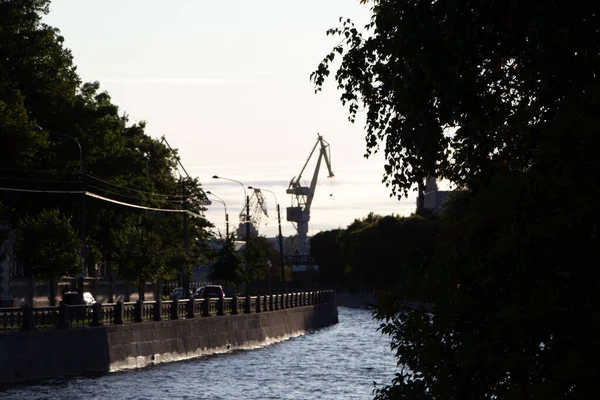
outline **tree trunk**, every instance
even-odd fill
[[[416,214],[421,216],[424,215],[424,196],[425,184],[421,181],[418,186],[418,192],[417,205]]]
[[[56,306],[57,285],[58,278],[52,277],[49,280],[49,305],[53,307]]]
[[[138,299],[142,301],[145,301],[145,283],[146,283],[145,279],[140,279],[138,293]]]
[[[28,304],[32,306],[33,307],[35,306],[34,302],[35,294],[35,278],[32,276],[30,276],[29,281],[27,297]]]
[[[156,279],[155,284],[156,285],[155,290],[155,300],[162,300],[163,291],[162,288],[162,281],[160,277]]]
[[[115,281],[114,274],[112,273],[110,273],[109,278],[109,283],[110,281],[109,288],[109,295],[108,302],[111,303],[115,303],[114,297],[115,287]]]

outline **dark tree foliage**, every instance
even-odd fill
[[[376,316],[384,321],[383,332],[389,334],[402,370],[391,385],[376,392],[377,399],[588,399],[597,397],[599,380],[596,358],[600,331],[597,256],[598,241],[600,161],[597,156],[600,132],[598,77],[600,62],[599,12],[597,3],[574,4],[555,1],[410,1],[374,0],[372,20],[364,34],[347,21],[327,34],[339,34],[343,39],[312,76],[319,90],[337,53],[343,56],[335,77],[353,121],[362,110],[366,118],[367,155],[383,145],[386,158],[385,181],[396,194],[403,194],[428,176],[445,177],[463,190],[450,200],[436,224],[432,257],[412,260],[402,291],[380,299]]]
[[[436,228],[432,219],[426,219],[419,216],[404,217],[392,216],[381,216],[370,213],[366,218],[357,219],[344,230],[335,230],[318,233],[311,240],[311,254],[320,271],[320,279],[332,282],[343,282],[356,284],[365,283],[386,283],[398,285],[404,283],[408,275],[412,274],[414,265],[433,255],[433,236]]]
[[[57,210],[44,210],[38,215],[25,217],[16,233],[16,240],[14,249],[17,259],[29,268],[31,273],[38,278],[47,279],[57,278],[66,275],[74,275],[82,272],[79,254],[79,242],[76,232],[72,227],[69,219],[60,214]]]
[[[600,274],[594,263],[598,246],[597,224],[600,219],[600,206],[592,199],[600,195],[600,189],[582,175],[569,176],[568,170],[579,163],[579,157],[587,161],[596,153],[588,144],[599,144],[596,132],[590,133],[592,137],[573,132],[577,140],[554,149],[544,148],[553,157],[544,157],[528,172],[515,171],[497,175],[488,187],[476,196],[464,192],[450,201],[440,218],[435,261],[418,265],[408,277],[406,292],[393,294],[380,302],[377,317],[384,320],[383,332],[390,335],[399,363],[406,368],[390,386],[378,392],[377,399],[466,399],[549,399],[592,399],[598,394],[600,378],[595,356],[600,350],[597,338],[600,334],[599,297]],[[407,294],[435,307],[430,312],[402,308],[402,299]]]
[[[237,285],[243,282],[242,275],[242,256],[236,251],[235,240],[235,234],[232,234],[224,239],[222,245],[216,252],[214,264],[211,267],[209,278],[227,284]]]
[[[597,92],[600,42],[598,38],[599,15],[597,3],[573,4],[557,1],[422,1],[374,0],[372,9],[373,17],[364,34],[349,20],[343,21],[342,27],[329,30],[327,35],[340,35],[342,40],[311,75],[319,91],[328,73],[331,62],[341,53],[342,61],[335,78],[342,92],[341,101],[348,106],[352,122],[360,109],[365,114],[367,156],[383,145],[386,161],[384,180],[396,194],[402,194],[429,176],[444,177],[459,185],[477,188],[499,170],[528,168],[532,164],[548,125],[565,107]]]
[[[335,230],[323,231],[316,234],[310,238],[310,248],[311,256],[315,264],[319,266],[319,280],[326,282],[338,283],[346,281],[345,272],[345,263],[341,249],[340,236],[342,230],[336,228]]]
[[[279,263],[275,260],[279,259],[278,253],[273,243],[264,236],[251,236],[245,246],[243,251],[244,269],[243,273],[246,282],[251,282],[260,279],[267,279],[269,275],[269,271],[275,263]]]
[[[188,271],[206,254],[209,222],[202,217],[205,197],[198,179],[177,177],[178,154],[160,140],[145,135],[145,122],[130,124],[127,118],[112,101],[108,93],[101,91],[98,82],[82,83],[76,72],[71,52],[63,46],[63,40],[58,30],[41,22],[48,10],[49,0],[1,0],[0,5],[0,174],[1,187],[18,190],[0,190],[0,199],[7,209],[4,218],[15,229],[26,215],[36,215],[43,209],[56,209],[70,217],[89,250],[88,266],[91,274],[95,263],[112,265],[119,259],[118,271],[121,277],[135,280],[171,276],[177,271]],[[194,214],[187,217],[189,248],[184,252],[184,218],[182,213],[147,215],[141,210],[86,196],[84,202],[81,195],[68,193],[82,190],[117,201],[154,208],[188,210]],[[161,254],[155,261],[136,266],[124,258],[128,250],[141,260],[155,250]],[[152,244],[147,254],[134,253],[144,240]],[[145,228],[144,222],[153,228],[143,235],[138,234]],[[140,272],[135,279],[133,271]]]
[[[69,110],[80,83],[70,50],[64,48],[62,44],[64,40],[57,29],[41,22],[42,16],[48,13],[50,0],[2,0],[0,4],[0,70],[0,86],[8,93],[18,92],[22,96],[30,119],[39,121],[59,123],[63,113]]]

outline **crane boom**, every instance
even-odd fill
[[[314,196],[317,182],[322,160],[324,159],[329,173],[328,178],[335,177],[331,168],[330,153],[330,148],[329,143],[325,141],[320,134],[318,138],[310,153],[308,158],[297,177],[292,178],[286,193],[292,195],[292,206],[287,208],[287,220],[293,222],[298,232],[299,252],[302,255],[308,255],[308,243],[307,239],[308,229],[308,222],[310,219],[310,210]],[[319,147],[318,156],[315,169],[309,186],[303,186],[301,183],[302,176],[317,147]]]
[[[249,198],[249,205],[250,213],[248,217],[247,217],[245,208],[239,213],[239,218],[238,239],[245,239],[246,217],[250,219],[250,235],[253,236],[258,235],[258,231],[260,226],[262,214],[263,214],[268,218],[269,216],[267,211],[266,202],[260,189],[255,188]]]

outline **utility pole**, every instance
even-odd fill
[[[222,179],[237,183],[241,185],[244,191],[245,202],[245,216],[244,216],[246,228],[245,238],[246,242],[246,249],[245,253],[247,254],[248,244],[249,246],[250,232],[250,215],[249,196],[247,195],[246,188],[242,182],[236,180],[218,176],[219,175],[213,175],[212,178],[215,179]],[[246,293],[249,294],[249,282],[248,277],[246,272]],[[248,268],[246,259],[246,269]],[[242,212],[240,216],[244,213]]]
[[[83,271],[87,271],[89,276],[89,266],[86,261],[86,257],[88,250],[86,242],[87,233],[86,232],[87,228],[86,219],[86,202],[87,180],[85,169],[83,162],[83,158],[81,154],[80,165],[80,172],[82,189],[81,200],[81,225],[80,229],[81,231],[80,235],[81,245],[82,269]],[[97,287],[97,276],[95,266],[93,266],[94,272],[93,271],[94,283],[94,289],[93,296],[98,296],[96,291]],[[82,284],[80,290],[83,292],[84,288]]]
[[[225,215],[226,231],[226,238],[229,238],[229,220],[227,212]]]
[[[281,279],[282,287],[284,292],[287,292],[287,283],[285,277],[285,272],[283,246],[283,240],[281,226],[280,206],[278,202],[277,205],[278,224],[279,236],[279,247],[280,255],[281,275]]]
[[[188,215],[186,211],[183,215],[184,250],[186,258],[188,254],[189,241],[188,230]],[[181,181],[182,201],[182,206],[183,210],[188,210],[188,203],[187,192],[184,179],[182,177]],[[184,295],[188,296],[189,290],[189,277],[187,273],[182,268],[181,272],[182,280],[182,286],[184,291]]]
[[[81,268],[81,273],[89,273],[85,259],[85,256],[88,250],[85,242],[86,240],[86,201],[87,179],[83,158],[83,153],[81,144],[76,138],[70,135],[63,133],[45,129],[40,126],[34,126],[32,131],[41,132],[46,132],[49,134],[53,134],[68,138],[76,144],[79,152],[79,164],[80,168],[79,173],[81,186],[80,227],[80,246]],[[79,289],[83,292],[83,278],[81,278],[80,282],[78,282]]]
[[[184,250],[187,257],[188,254],[189,241],[188,238],[188,214],[186,211],[184,214]],[[182,204],[182,209],[187,211],[188,207],[188,203],[187,190],[183,178],[181,178]],[[189,276],[185,274],[183,270],[181,270],[181,274],[182,286],[184,290],[185,296],[189,295]],[[177,162],[185,174],[187,178],[191,180],[191,178],[187,171],[181,162],[180,158],[176,156],[175,158]],[[162,136],[161,141],[165,143],[170,150],[175,154],[175,152],[170,145],[164,136]]]
[[[227,206],[224,200],[210,191],[207,191],[206,194],[209,194],[217,198],[217,201],[224,205],[225,214],[226,232],[226,238],[229,238],[229,221],[227,209]]]
[[[249,201],[249,197],[250,196],[246,195],[246,243],[248,243],[250,238],[250,212]]]
[[[285,261],[283,250],[283,237],[282,235],[281,224],[280,205],[274,192],[270,190],[264,189],[256,188],[252,186],[247,187],[256,191],[265,191],[271,193],[274,197],[277,209],[278,227],[279,234],[278,238],[280,258],[281,276],[280,281],[281,279],[281,286],[283,291],[287,293],[287,284],[285,278],[285,264],[284,259]]]

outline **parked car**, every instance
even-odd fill
[[[195,298],[202,298],[209,297],[218,298],[222,296],[224,297],[225,293],[221,285],[207,285],[198,288],[195,292],[193,296]]]
[[[171,300],[178,299],[182,299],[191,297],[189,295],[185,295],[185,291],[184,288],[180,287],[178,287],[173,289],[169,296]]]
[[[80,320],[78,321],[89,319],[92,312],[91,306],[96,303],[96,301],[90,292],[69,291],[62,294],[60,301],[61,304],[65,304],[69,306],[69,318],[71,321],[76,320]]]
[[[92,294],[88,292],[69,291],[62,294],[60,302],[69,305],[85,305],[90,306],[96,303],[96,302]]]

